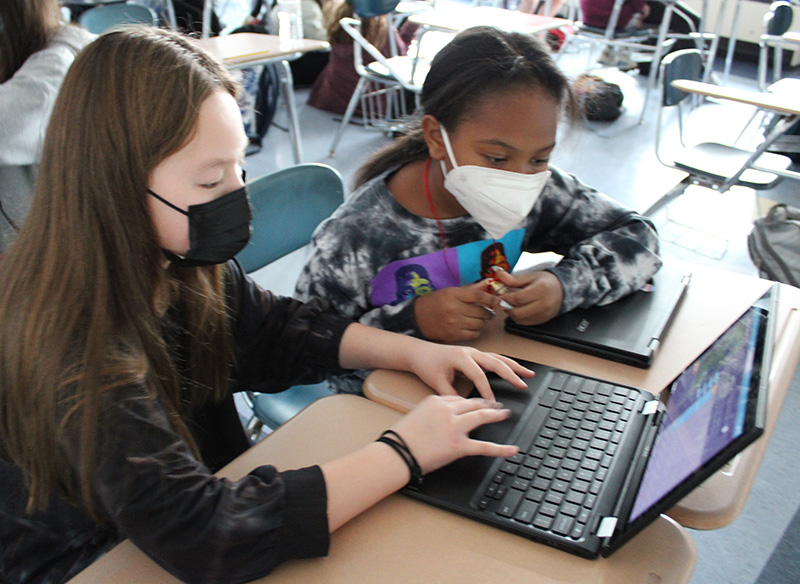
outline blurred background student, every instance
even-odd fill
[[[340,19],[347,17],[354,17],[354,10],[351,3],[341,0],[327,0],[324,10],[328,39],[331,45],[330,61],[314,83],[308,100],[308,104],[323,110],[344,114],[360,77],[354,67],[354,47],[353,40],[339,24]],[[370,43],[379,48],[385,56],[390,57],[389,28],[387,15],[361,19],[361,33]],[[399,56],[406,54],[408,38],[404,39],[399,33],[395,33]],[[363,56],[365,64],[375,61],[365,52]],[[360,115],[360,105],[356,110],[356,115]]]
[[[92,35],[80,28],[67,24],[62,20],[59,0],[1,0],[0,5],[0,254],[8,246],[27,213],[40,157],[42,144],[52,108],[63,78],[78,52],[92,39]]]
[[[312,51],[295,60],[290,62],[295,87],[311,86],[329,61],[329,51]],[[333,0],[300,0],[302,18],[303,38],[314,40],[328,41],[328,32],[325,25],[323,13],[323,6]],[[279,35],[278,14],[278,2],[275,1],[268,15],[268,29],[271,34]]]

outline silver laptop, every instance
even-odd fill
[[[609,304],[585,309],[577,308],[540,325],[521,325],[508,318],[505,324],[506,332],[643,368],[649,367],[674,316],[692,276],[671,266],[663,266],[645,288]]]
[[[467,457],[428,475],[419,489],[405,488],[407,495],[584,557],[608,556],[763,434],[777,292],[769,290],[656,398],[648,392],[540,365],[525,363],[537,372],[523,392],[496,377],[491,380],[497,398],[512,410],[512,418],[503,422],[478,428],[475,438],[520,445],[520,453],[512,458]]]

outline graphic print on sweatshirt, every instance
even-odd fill
[[[395,304],[447,287],[460,286],[476,282],[491,276],[492,266],[499,266],[510,272],[521,257],[524,229],[517,229],[506,234],[502,239],[477,241],[415,257],[394,261],[383,267],[371,281],[371,304],[376,307]]]

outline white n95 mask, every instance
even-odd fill
[[[441,127],[445,147],[453,169],[447,173],[443,160],[439,162],[445,176],[444,186],[456,199],[459,203],[494,239],[500,239],[507,233],[521,226],[533,207],[551,174],[550,170],[531,174],[526,174],[472,165],[458,166],[456,162],[446,130]]]

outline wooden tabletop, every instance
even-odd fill
[[[308,39],[292,40],[281,39],[276,35],[270,35],[255,33],[237,33],[235,34],[213,37],[197,40],[198,44],[212,55],[227,65],[249,65],[284,59],[291,56],[317,50],[327,50],[331,47],[328,42]]]
[[[408,21],[438,30],[450,32],[456,32],[480,25],[492,26],[506,31],[533,34],[571,25],[572,21],[564,19],[524,13],[518,11],[486,6],[459,6],[458,8],[438,9],[411,15]]]
[[[714,98],[723,99],[755,106],[783,114],[794,115],[800,115],[800,98],[796,95],[787,95],[783,93],[765,93],[720,86],[708,83],[688,80],[676,80],[672,82],[672,86],[683,91]]]
[[[684,268],[692,273],[692,281],[650,369],[641,369],[506,333],[502,325],[502,317],[496,317],[473,345],[479,348],[623,384],[642,388],[657,394],[668,386],[676,376],[688,366],[756,300],[771,286],[772,282],[732,272],[687,264]],[[743,510],[800,357],[800,289],[779,284],[779,301],[775,351],[771,370],[767,422],[764,435],[736,458],[732,464],[712,477],[681,502],[670,514],[685,526],[700,529],[719,528],[733,521]],[[433,391],[412,374],[380,370],[371,374],[365,382],[364,391],[369,398],[400,411],[407,411]],[[466,395],[472,388],[463,383],[461,390]]]
[[[401,494],[394,494],[348,523],[332,535],[330,554],[325,558],[291,561],[283,564],[262,581],[266,584],[305,582],[323,584],[419,583],[460,584],[504,582],[513,583],[531,582],[555,584],[597,584],[658,582],[663,584],[688,582],[696,563],[696,549],[688,532],[671,519],[662,516],[610,557],[587,560],[408,498]],[[337,395],[318,400],[221,471],[220,475],[236,480],[259,465],[273,464],[280,469],[290,469],[326,462],[352,451],[374,440],[401,416],[398,412],[360,397]],[[74,584],[88,584],[112,582],[159,584],[178,582],[148,558],[129,541],[125,541],[70,581]]]

